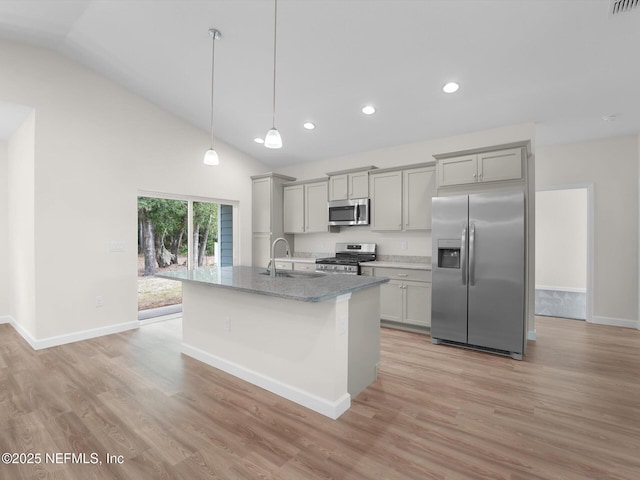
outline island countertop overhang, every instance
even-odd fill
[[[388,278],[382,277],[330,274],[324,274],[317,276],[296,275],[295,277],[271,277],[264,274],[266,269],[246,266],[234,266],[217,268],[178,271],[156,274],[157,277],[173,280],[210,285],[214,287],[230,289],[263,295],[306,302],[321,302],[343,295],[375,286],[388,282]]]

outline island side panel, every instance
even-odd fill
[[[377,379],[377,371],[380,360],[380,286],[375,286],[364,290],[353,292],[349,304],[349,350],[348,359],[349,363],[348,380],[348,391],[352,399]]]
[[[348,332],[339,328],[337,310],[348,309],[349,294],[323,302],[303,302],[255,294],[191,282],[183,282],[183,351],[191,356],[194,348],[209,355],[204,361],[262,387],[334,418],[338,416],[351,404],[347,390],[348,374]],[[337,406],[339,412],[335,415],[322,410],[324,404]],[[320,403],[319,409],[313,406],[316,400]]]

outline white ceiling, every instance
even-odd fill
[[[253,142],[271,127],[273,0],[162,1],[122,0],[1,0],[0,5],[0,37],[50,48],[87,66],[205,130],[209,129],[211,39],[207,31],[214,26],[224,35],[216,44],[214,129],[217,137],[274,167],[519,123],[537,122],[537,145],[572,142],[640,132],[640,9],[611,17],[607,0],[278,0],[278,57],[276,125],[283,136],[284,148],[271,151]],[[457,95],[442,94],[441,86],[452,79],[462,84]],[[369,118],[359,111],[365,103],[373,103],[379,111]],[[317,123],[315,131],[303,130],[305,120]],[[616,122],[603,122],[603,115],[616,114]]]

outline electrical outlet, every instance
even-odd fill
[[[229,317],[224,318],[224,322],[223,327],[225,331],[229,332],[231,329],[231,322]]]
[[[408,247],[408,242],[406,241],[402,241],[400,245],[400,247],[402,251],[406,251]]]
[[[125,246],[124,242],[120,241],[111,241],[110,246],[110,252],[115,253],[123,253],[125,250]]]
[[[104,299],[102,295],[98,295],[97,297],[96,295],[96,306],[97,308],[105,306],[104,305]]]

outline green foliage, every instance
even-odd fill
[[[193,206],[194,214],[194,226],[199,225],[200,229],[198,233],[199,235],[199,243],[203,241],[206,229],[209,229],[207,240],[206,250],[207,254],[212,255],[214,252],[214,243],[217,242],[218,236],[218,204],[208,203],[194,202]]]
[[[187,202],[183,201],[157,198],[143,197],[138,197],[138,212],[143,211],[154,226],[154,231],[160,235],[171,235],[184,228],[186,231],[187,211]]]
[[[146,197],[138,197],[138,209],[139,217],[144,216],[151,224],[157,243],[168,248],[172,245],[178,245],[178,239],[182,237],[182,241],[179,245],[179,251],[182,255],[187,253],[187,243],[186,239],[188,206],[186,201]],[[200,247],[206,235],[207,239],[206,251],[207,255],[214,255],[214,244],[218,238],[218,204],[211,203],[193,202],[194,228],[198,227],[198,242]],[[208,229],[208,235],[204,234]],[[143,248],[139,244],[139,249]]]

